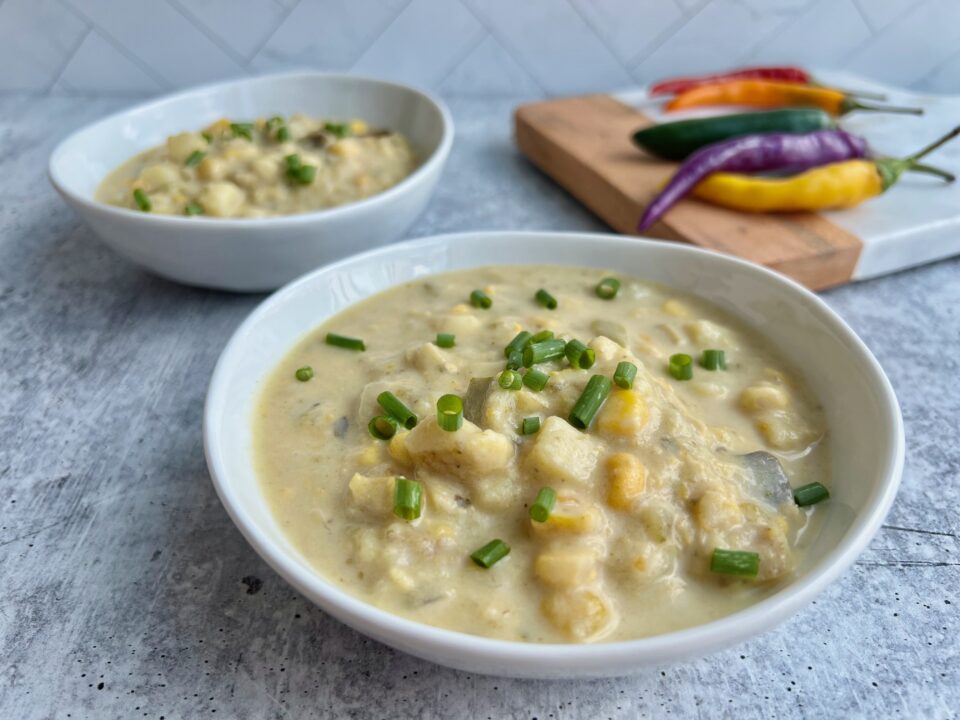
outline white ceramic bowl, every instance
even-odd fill
[[[258,77],[197,88],[146,103],[89,125],[64,140],[52,154],[48,168],[52,184],[107,245],[134,262],[162,276],[189,284],[238,291],[271,290],[322,264],[393,241],[409,227],[428,202],[450,150],[453,138],[453,121],[442,102],[424,92],[399,84],[361,77],[310,72]],[[408,138],[423,162],[413,174],[385,192],[351,204],[315,212],[265,219],[223,219],[154,215],[112,206],[94,200],[95,190],[107,174],[135,154],[164,142],[169,135],[206,125],[221,117],[248,119],[296,112],[314,116],[363,118],[375,126],[397,130]]]
[[[643,666],[708,653],[766,630],[807,604],[852,563],[878,529],[896,493],[902,471],[904,442],[901,416],[895,395],[879,364],[850,328],[815,295],[781,275],[741,260],[679,244],[646,241],[618,236],[545,233],[475,233],[435,237],[403,243],[356,256],[313,272],[268,298],[236,331],[217,364],[205,403],[204,436],[208,467],[223,504],[250,544],[280,575],[330,614],[373,638],[426,659],[472,672],[529,677],[583,677],[627,674]],[[557,264],[606,268],[669,285],[703,297],[756,328],[805,371],[807,381],[823,403],[831,435],[833,486],[831,501],[824,508],[824,524],[795,580],[774,595],[744,610],[699,626],[645,639],[587,645],[546,645],[494,640],[431,627],[389,614],[353,597],[312,570],[284,536],[261,495],[251,459],[251,417],[263,381],[296,342],[330,316],[357,301],[396,284],[431,273],[492,264],[532,264],[546,259]]]

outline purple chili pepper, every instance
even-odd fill
[[[668,183],[646,208],[638,225],[638,231],[646,230],[679,200],[687,194],[703,179],[714,172],[737,172],[744,173],[783,170],[798,171],[835,162],[864,157],[867,153],[867,144],[863,138],[838,129],[826,129],[803,134],[774,133],[743,136],[709,145],[694,152],[682,163]]]

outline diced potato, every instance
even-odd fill
[[[414,367],[424,373],[434,372],[451,373],[456,372],[457,366],[450,359],[449,353],[430,341],[411,348],[406,353],[406,360]]]
[[[546,521],[541,523],[531,519],[531,528],[536,536],[550,537],[560,534],[574,534],[583,535],[596,533],[603,529],[605,523],[603,513],[592,503],[587,501],[572,493],[564,491],[558,494],[555,505]]]
[[[182,165],[193,152],[200,151],[202,152],[207,150],[208,144],[204,137],[198,133],[190,132],[183,132],[169,137],[166,142],[167,151],[171,158]]]
[[[739,398],[740,407],[745,411],[753,413],[769,410],[783,409],[791,402],[786,392],[782,389],[768,385],[756,385],[748,387],[741,391]]]
[[[382,448],[382,444],[370,444],[358,454],[356,459],[359,464],[368,467],[374,465],[383,460]]]
[[[600,446],[594,438],[577,430],[559,416],[550,416],[543,424],[524,462],[525,468],[536,480],[545,485],[559,484],[588,485],[599,456]]]
[[[795,415],[782,412],[772,413],[757,421],[756,428],[769,446],[777,450],[792,451],[800,450],[808,446],[817,439],[816,434]]]
[[[267,182],[273,182],[277,180],[280,172],[279,164],[273,159],[268,157],[260,157],[251,164],[251,167],[258,177]]]
[[[571,587],[593,583],[597,577],[597,558],[595,554],[587,549],[573,547],[569,548],[553,548],[538,555],[534,564],[534,572],[538,579],[549,585],[564,587]]]
[[[461,514],[469,508],[472,503],[465,495],[464,489],[457,484],[431,477],[423,482],[432,510],[449,515]]]
[[[431,418],[422,422],[407,435],[406,446],[414,465],[448,478],[472,481],[496,473],[504,473],[514,459],[515,447],[509,438],[492,430],[482,430],[468,420],[463,420],[463,425],[457,432],[447,432],[440,428],[435,419]]]
[[[684,303],[675,299],[669,299],[663,303],[662,308],[663,312],[674,317],[681,318],[686,318],[690,316],[691,312],[688,306]]]
[[[589,341],[588,346],[593,349],[599,362],[625,358],[627,354],[623,346],[611,339],[601,334]]]
[[[691,341],[704,348],[716,348],[726,344],[725,330],[717,324],[707,320],[700,319],[685,324],[684,329]]]
[[[388,444],[388,449],[392,458],[401,465],[408,466],[412,464],[411,458],[406,446],[405,440],[407,433],[403,432],[397,432],[391,439]]]
[[[637,390],[614,389],[611,393],[597,416],[597,427],[601,432],[630,437],[637,436],[646,426],[650,417],[649,407],[643,396]]]
[[[245,200],[245,192],[234,184],[226,181],[211,182],[200,194],[198,200],[207,215],[222,217],[230,217],[236,215]]]
[[[349,489],[353,502],[364,510],[376,515],[385,516],[391,514],[393,507],[393,499],[395,480],[394,476],[367,476],[356,472],[349,482]]]
[[[606,464],[608,480],[607,504],[611,507],[621,510],[628,510],[633,504],[635,500],[643,494],[645,488],[647,471],[645,467],[635,455],[621,452],[611,455],[608,459]]]
[[[708,490],[696,501],[693,511],[694,519],[700,528],[709,532],[718,532],[738,526],[744,522],[744,518],[737,502],[731,497],[716,490]]]
[[[451,313],[431,318],[431,326],[438,332],[450,333],[456,335],[468,335],[478,330],[481,325],[480,319],[474,315],[459,313]]]
[[[201,161],[197,168],[198,177],[204,180],[222,180],[227,176],[228,166],[226,161],[221,158],[211,157],[207,157]]]
[[[180,179],[180,175],[179,168],[172,163],[162,162],[148,167],[144,169],[140,176],[141,187],[148,193],[168,187]]]
[[[687,384],[697,394],[703,397],[714,398],[721,398],[726,397],[728,390],[726,387],[718,383],[702,381],[694,381]]]
[[[600,588],[577,588],[550,593],[543,602],[542,609],[546,617],[562,632],[572,639],[581,642],[597,640],[611,631],[618,622],[617,614],[610,600]]]

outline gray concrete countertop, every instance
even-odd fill
[[[432,665],[368,640],[323,614],[269,570],[230,523],[209,482],[201,445],[201,405],[216,358],[233,329],[262,298],[184,288],[147,275],[102,246],[54,194],[45,177],[46,158],[65,133],[125,104],[118,100],[0,98],[0,655],[0,718],[257,718],[348,717],[496,718],[777,717],[956,717],[960,706],[960,436],[960,261],[954,260],[825,293],[826,300],[859,332],[889,374],[903,407],[908,447],[903,487],[881,532],[855,566],[808,608],[772,632],[713,656],[620,679],[586,682],[521,681],[468,675]],[[409,235],[488,228],[603,230],[598,222],[518,156],[511,145],[509,118],[516,99],[450,100],[459,135],[438,194]]]

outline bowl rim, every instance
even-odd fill
[[[188,225],[195,228],[212,227],[219,229],[250,228],[260,231],[267,227],[279,225],[303,225],[329,218],[343,218],[389,202],[424,181],[438,166],[442,166],[450,152],[454,137],[454,123],[449,109],[440,98],[426,90],[412,85],[360,74],[303,70],[259,75],[198,85],[150,99],[99,118],[74,131],[58,143],[48,159],[47,175],[50,182],[58,192],[84,208],[109,215],[155,224],[171,223],[181,227]],[[166,103],[185,99],[192,95],[223,90],[237,86],[293,80],[297,79],[313,79],[354,82],[395,88],[419,97],[435,110],[441,118],[442,130],[438,144],[412,173],[396,184],[379,193],[341,205],[302,213],[261,218],[218,218],[153,214],[107,204],[75,191],[62,179],[61,170],[67,149],[82,134],[98,126],[137,112],[149,112]]]
[[[505,669],[502,675],[525,676],[508,669],[519,663],[531,668],[529,676],[571,676],[592,672],[603,676],[619,670],[624,674],[642,665],[662,664],[709,653],[769,630],[811,602],[823,589],[848,569],[877,532],[893,501],[901,482],[905,443],[901,410],[888,378],[867,346],[826,302],[790,278],[740,258],[684,244],[613,234],[542,231],[474,231],[436,235],[402,242],[350,256],[307,273],[266,298],[239,325],[224,348],[212,375],[204,407],[203,430],[205,454],[212,482],[229,516],[257,553],[285,580],[335,618],[367,635],[417,654],[417,648],[429,645],[435,653]],[[883,477],[836,546],[806,574],[753,605],[708,622],[664,634],[636,639],[588,644],[562,643],[535,643],[495,639],[427,625],[383,610],[347,592],[271,541],[249,516],[230,483],[219,438],[219,413],[229,389],[226,378],[251,329],[305,286],[358,261],[424,248],[493,238],[520,240],[549,238],[553,241],[612,244],[627,252],[644,252],[649,249],[686,256],[710,256],[712,262],[764,275],[812,307],[855,355],[882,402],[894,442],[883,450]]]

